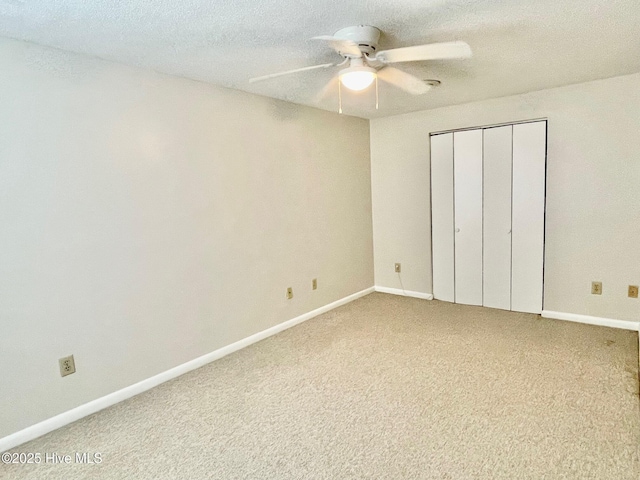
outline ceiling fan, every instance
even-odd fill
[[[353,91],[363,91],[376,81],[376,95],[377,93],[377,79],[381,80],[414,95],[426,94],[434,85],[440,84],[436,81],[425,81],[389,65],[404,62],[466,58],[472,55],[469,45],[460,41],[420,45],[377,51],[381,32],[377,27],[360,25],[341,29],[332,36],[317,36],[312,39],[326,42],[344,59],[340,62],[310,66],[266,75],[249,79],[250,83],[267,80],[282,76],[332,67],[345,66],[338,74],[339,96],[341,85]]]

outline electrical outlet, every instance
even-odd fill
[[[60,373],[62,377],[75,373],[76,369],[73,355],[68,356],[59,359],[59,365]]]
[[[592,294],[597,295],[601,295],[602,293],[602,282],[594,282],[596,281],[592,282],[591,293]]]
[[[630,285],[628,287],[628,297],[631,298],[638,298],[638,292],[639,288],[638,286]]]
[[[399,263],[395,263],[395,273],[401,273],[401,264]]]
[[[292,287],[288,287],[287,290],[287,299],[292,299],[293,297],[293,292]]]
[[[317,279],[314,278],[312,281],[312,289],[315,290],[317,289]]]

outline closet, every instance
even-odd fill
[[[522,123],[441,133],[431,135],[431,179],[433,288],[434,298],[451,302],[539,314],[542,310],[543,292],[544,228],[547,121]]]

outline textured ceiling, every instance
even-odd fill
[[[465,40],[475,53],[472,59],[396,64],[401,68],[422,78],[440,79],[443,85],[422,96],[412,96],[385,85],[380,85],[380,109],[376,112],[372,91],[360,94],[348,93],[343,96],[344,113],[371,118],[543,89],[556,86],[633,73],[640,71],[640,0],[369,0],[357,2],[345,0],[86,0],[0,0],[0,36],[20,39],[255,93],[330,110],[337,109],[337,90],[332,90],[319,102],[316,97],[337,69],[318,70],[253,84],[247,83],[250,77],[337,60],[338,56],[320,42],[308,40],[313,36],[332,33],[343,27],[360,24],[375,25],[383,31],[380,48],[389,48],[441,41]]]

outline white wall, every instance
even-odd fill
[[[3,369],[0,390],[0,437],[124,387],[294,317],[373,285],[369,137],[369,122],[11,40],[2,39],[0,43],[0,358]],[[78,373],[64,378],[59,377],[57,358],[74,353]],[[294,300],[285,300],[286,287],[294,287]],[[318,291],[310,290],[313,277],[318,277]]]
[[[640,134],[640,74],[636,74],[527,94],[379,119],[371,121],[372,198],[373,204],[375,285],[431,293],[430,197],[429,132],[548,117],[548,146],[544,309],[548,310],[635,321],[640,320],[640,300],[627,298],[627,284],[640,285]],[[591,280],[603,281],[603,296],[590,295]],[[393,269],[394,262],[402,262],[402,274],[398,276]]]

